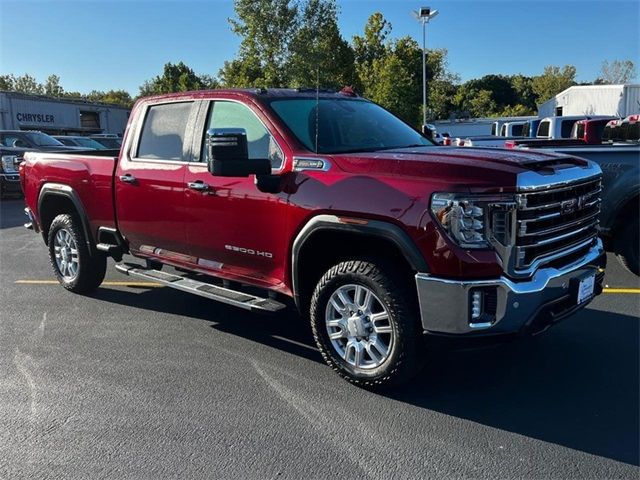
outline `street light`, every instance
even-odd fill
[[[423,69],[423,123],[423,130],[426,124],[426,107],[427,103],[426,90],[426,24],[438,14],[438,10],[433,10],[429,7],[422,7],[417,11],[412,11],[413,15],[418,21],[422,23],[423,33],[423,53],[422,57]]]

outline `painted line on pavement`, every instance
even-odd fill
[[[101,284],[104,286],[118,286],[141,287],[146,287],[153,288],[162,287],[163,285],[155,282],[133,281],[105,281]],[[611,294],[640,294],[640,288],[610,287],[604,287],[603,292]],[[38,280],[27,279],[23,280],[16,280],[14,284],[41,285],[57,285],[60,283],[56,280]]]
[[[145,282],[109,281],[105,281],[100,285],[105,286],[118,286],[141,287],[148,287],[150,288],[160,287],[164,286],[155,282]],[[60,283],[56,280],[18,280],[13,283],[17,284],[38,285],[57,285]]]

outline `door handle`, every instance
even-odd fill
[[[200,191],[205,191],[209,190],[209,185],[207,184],[202,181],[198,180],[199,181],[192,182],[188,182],[188,187],[193,190]]]
[[[120,180],[125,183],[129,183],[132,184],[136,182],[136,178],[132,175],[128,173],[127,174],[121,175],[119,177]]]

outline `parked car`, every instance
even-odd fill
[[[608,118],[605,116],[591,116],[584,115],[580,116],[555,116],[547,117],[541,120],[538,126],[536,137],[539,138],[551,139],[570,138],[573,127],[576,122],[580,120],[591,119]]]
[[[522,133],[522,137],[531,138],[536,138],[537,133],[537,129],[541,119],[537,118],[535,119],[528,120],[524,123],[521,135]]]
[[[562,145],[561,140],[540,145],[531,143],[517,146],[518,149],[541,148],[558,153],[585,158],[598,164],[603,171],[602,186],[602,201],[599,214],[599,226],[606,250],[615,253],[623,265],[634,274],[640,275],[640,240],[639,236],[640,198],[640,148],[638,123],[639,115],[632,115],[623,120],[610,120],[606,124],[610,131],[603,130],[603,135],[616,140],[593,145],[587,143]],[[585,132],[589,130],[589,120],[585,124]],[[624,131],[618,125],[625,125]],[[625,140],[618,140],[624,136]],[[619,132],[614,132],[614,127]],[[577,132],[583,129],[577,128]]]
[[[120,149],[122,142],[122,138],[114,135],[97,134],[95,135],[91,135],[90,138],[103,145],[107,149]]]
[[[54,138],[59,141],[65,145],[70,146],[81,147],[85,149],[100,150],[107,149],[104,145],[93,139],[85,136],[54,136]]]
[[[33,151],[67,151],[71,149],[48,135],[38,131],[6,130],[0,130],[0,198],[4,198],[7,195],[22,195],[19,180],[17,166],[22,160],[23,153],[28,150]]]
[[[460,149],[441,147],[381,107],[352,93],[259,89],[182,93],[142,99],[135,104],[120,155],[114,158],[105,151],[77,154],[27,153],[20,169],[30,227],[41,234],[48,247],[54,274],[63,287],[78,294],[96,289],[105,277],[107,255],[120,262],[128,252],[141,262],[116,264],[120,272],[252,311],[278,312],[291,300],[310,321],[315,341],[325,361],[344,378],[357,385],[370,387],[396,385],[411,378],[424,362],[423,334],[463,338],[537,333],[586,306],[601,291],[606,257],[597,233],[597,220],[581,207],[598,208],[601,170],[595,163],[580,158],[520,150]],[[178,271],[167,271],[163,266],[179,267]]]
[[[525,123],[524,121],[514,121],[512,122],[505,122],[501,127],[500,132],[500,136],[505,137],[518,137],[522,136],[523,127]]]
[[[505,141],[505,148],[512,148],[520,146],[528,146],[533,148],[552,147],[557,146],[559,147],[573,145],[595,145],[602,144],[605,127],[612,121],[617,120],[613,117],[597,118],[578,120],[574,124],[569,138],[550,139],[540,138],[525,138]]]

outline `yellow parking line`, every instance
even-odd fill
[[[140,287],[147,287],[149,288],[162,287],[162,285],[158,283],[154,282],[120,281],[105,281],[100,285],[107,286],[117,286]],[[60,283],[55,280],[16,280],[15,284],[42,285],[56,285]]]
[[[603,289],[604,293],[628,294],[640,294],[640,288],[605,288]]]
[[[106,281],[101,284],[104,286],[114,286],[137,287],[153,288],[162,287],[163,285],[155,282],[133,281]],[[610,288],[608,287],[603,289],[604,293],[617,294],[640,294],[640,288]],[[41,285],[57,285],[60,283],[56,280],[36,280],[27,279],[23,280],[16,280],[14,284]]]

